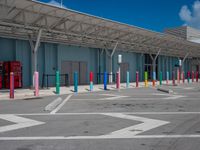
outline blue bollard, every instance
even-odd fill
[[[127,72],[127,77],[126,88],[129,88],[130,82],[130,75],[128,71]]]
[[[169,72],[167,70],[166,75],[166,82],[168,85],[169,79]]]
[[[104,90],[107,90],[107,72],[104,72]]]
[[[78,90],[78,73],[76,72],[74,72],[74,92],[76,92],[77,94]]]

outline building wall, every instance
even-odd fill
[[[89,84],[89,72],[92,71],[94,72],[94,83],[96,83],[96,76],[98,72],[102,73],[105,71],[110,72],[110,57],[106,53],[106,52],[98,49],[78,47],[58,44],[48,43],[41,43],[38,52],[38,68],[40,80],[40,87],[42,84],[42,79],[43,73],[48,74],[55,74],[56,70],[61,71],[61,65],[62,61],[84,61],[88,63],[87,68],[87,81]],[[22,40],[10,39],[4,38],[0,38],[0,61],[12,61],[16,60],[21,61],[23,68],[23,87],[30,87],[32,82],[32,74],[31,72],[32,68],[31,53],[31,49],[28,41]],[[113,56],[113,61],[112,65],[113,69],[113,73],[116,73],[118,69],[118,65],[117,63],[118,59],[118,55],[121,54],[123,62],[129,63],[130,81],[135,81],[136,75],[136,71],[139,71],[140,82],[144,80],[144,55],[139,53],[124,52],[117,50]],[[162,56],[158,56],[158,72],[161,71],[163,72],[163,79],[166,79],[166,70],[170,71],[170,80],[172,77],[172,72],[174,68],[174,65],[178,63],[178,58],[172,57]],[[191,71],[190,59],[186,59],[184,66],[185,74],[189,70]],[[48,81],[51,86],[55,85],[55,77],[53,77]]]

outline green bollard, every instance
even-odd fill
[[[60,94],[60,75],[59,71],[56,71],[56,94]]]
[[[162,85],[162,72],[160,72],[160,85]]]
[[[148,73],[146,71],[144,76],[145,78],[145,87],[148,87]]]
[[[74,92],[77,93],[78,93],[78,72],[74,72]]]

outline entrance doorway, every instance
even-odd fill
[[[129,63],[122,63],[121,62],[120,67],[121,79],[120,77],[121,82],[126,82],[127,71],[129,71]]]
[[[62,61],[61,68],[61,73],[64,74],[68,74],[69,76],[69,84],[72,85],[74,84],[74,72],[77,72],[78,74],[78,80],[80,81],[78,81],[80,85],[88,84],[87,83],[87,62],[71,61]],[[61,81],[64,81],[62,78]]]

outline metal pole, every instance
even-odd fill
[[[60,75],[59,71],[56,71],[56,94],[60,94]]]
[[[14,99],[14,73],[12,72],[10,72],[10,99]]]
[[[74,72],[74,92],[77,93],[78,91],[78,73],[76,72]]]
[[[130,78],[129,71],[127,71],[127,77],[126,88],[129,88],[130,82]]]
[[[137,70],[136,75],[136,87],[139,87],[139,72]]]
[[[107,72],[104,72],[104,90],[107,90]]]

